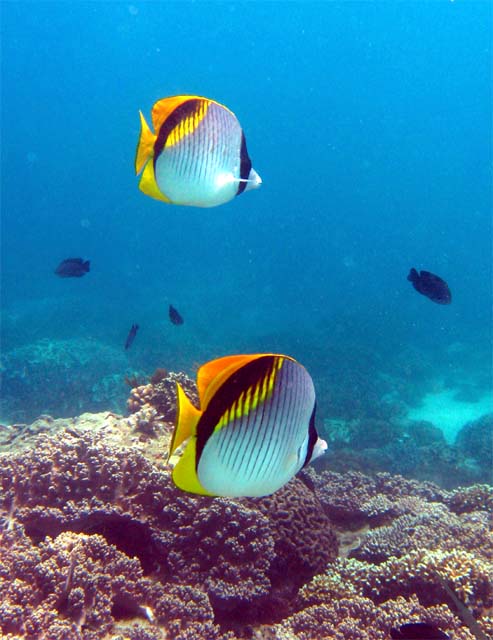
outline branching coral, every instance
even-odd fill
[[[130,412],[134,413],[140,410],[144,407],[153,407],[161,420],[173,424],[175,420],[176,406],[176,385],[178,382],[193,403],[198,406],[198,396],[196,383],[183,373],[176,373],[170,372],[164,377],[155,378],[156,382],[143,385],[133,388],[127,401],[127,406]]]
[[[44,421],[56,431],[48,436],[43,425],[34,444],[0,456],[0,629],[6,638],[97,640],[118,634],[131,640],[223,638],[220,633],[237,626],[240,637],[313,639],[352,638],[387,639],[389,628],[410,620],[430,620],[462,640],[472,637],[445,605],[451,603],[436,576],[437,570],[472,610],[487,633],[492,631],[488,613],[492,604],[493,556],[489,518],[492,506],[490,487],[479,486],[448,493],[433,485],[379,473],[373,479],[358,473],[338,474],[308,470],[268,498],[235,500],[194,496],[175,489],[164,459],[163,431],[142,432],[125,418],[108,414],[67,421]],[[352,536],[350,555],[334,562],[338,546],[329,518],[337,518],[338,533]],[[134,416],[152,409],[151,422],[166,424],[154,406],[144,403]]]
[[[307,579],[323,568],[336,554],[335,537],[315,495],[297,480],[277,498],[254,500],[214,499],[186,494],[174,488],[168,468],[160,469],[136,447],[119,446],[113,441],[105,443],[96,430],[77,430],[72,426],[70,430],[60,432],[53,436],[40,435],[34,447],[18,451],[16,455],[4,455],[0,469],[0,511],[6,531],[12,531],[20,524],[39,550],[48,537],[58,543],[62,535],[102,535],[107,543],[115,545],[117,552],[135,559],[142,572],[163,584],[188,586],[209,594],[216,617],[222,619],[229,614],[244,619],[274,617],[271,603],[273,593],[279,591],[280,585],[289,587],[285,593],[293,597],[300,582],[300,570]]]
[[[0,565],[0,630],[5,638],[24,637],[33,639],[54,640],[69,638],[76,640],[96,640],[117,629],[120,623],[126,624],[131,620],[133,638],[161,639],[164,631],[174,638],[186,639],[193,630],[195,637],[219,638],[223,637],[213,622],[213,612],[206,594],[191,587],[174,585],[164,586],[144,576],[139,561],[126,555],[107,542],[103,536],[64,532],[55,539],[46,538],[38,547],[34,547],[17,524],[12,530],[3,533],[0,543],[2,561]]]

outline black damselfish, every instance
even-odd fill
[[[411,269],[407,278],[412,284],[416,291],[427,297],[434,302],[441,304],[450,304],[451,300],[451,292],[446,282],[438,276],[430,272],[422,270],[418,273],[416,269],[412,268]]]
[[[138,324],[133,324],[128,334],[125,344],[125,350],[129,349],[133,342],[137,333],[139,326]]]
[[[395,640],[449,640],[450,636],[443,632],[437,627],[428,623],[420,622],[416,623],[406,623],[397,628],[392,628],[390,632],[390,637]]]
[[[62,261],[55,270],[55,274],[62,278],[73,277],[81,277],[90,271],[90,260],[85,261],[81,258],[69,258]]]
[[[180,325],[184,323],[184,320],[180,313],[170,304],[169,307],[169,317],[171,322],[175,325]]]

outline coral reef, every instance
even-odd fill
[[[62,541],[74,540],[82,563],[94,566],[94,559],[84,560],[84,548],[97,548],[103,541],[113,549],[106,556],[115,559],[116,565],[137,580],[140,566],[142,577],[167,587],[180,585],[205,594],[215,620],[224,623],[229,617],[243,623],[254,620],[273,619],[272,597],[295,595],[301,579],[292,567],[302,568],[305,579],[309,579],[337,556],[337,542],[330,530],[330,524],[315,495],[297,478],[276,499],[234,500],[192,496],[178,491],[173,485],[162,455],[156,455],[157,443],[152,445],[125,420],[107,413],[96,430],[93,421],[73,420],[50,436],[41,429],[32,446],[17,447],[16,453],[3,453],[0,474],[0,510],[3,531],[22,533],[25,545],[32,544],[34,554],[45,553],[60,556]],[[130,614],[144,607],[156,608],[154,601],[122,596],[120,591],[108,590],[103,579],[96,598],[108,602],[102,619],[113,625],[112,613],[123,601]],[[66,598],[70,612],[78,589],[65,563]],[[73,613],[70,618],[78,630],[88,634],[92,628],[92,618]],[[6,586],[5,607],[17,607],[19,603],[10,597],[10,587]],[[48,591],[57,603],[60,597],[60,587],[51,586]],[[35,602],[33,613],[22,613],[38,619],[41,614]],[[15,615],[4,632],[15,633]],[[311,546],[318,538],[321,546]],[[37,604],[45,606],[41,595]],[[100,542],[90,542],[95,535]]]
[[[390,628],[411,621],[429,621],[460,640],[473,640],[436,575],[447,581],[477,619],[485,633],[493,633],[493,549],[491,531],[493,488],[485,484],[446,490],[435,485],[381,472],[372,477],[356,472],[339,473],[308,468],[274,495],[258,499],[211,498],[185,494],[174,487],[166,460],[174,408],[176,379],[193,393],[194,383],[182,375],[163,373],[152,383],[132,389],[129,405],[132,412],[127,418],[106,412],[57,421],[46,414],[30,425],[4,427],[0,433],[0,632],[4,638],[98,640],[109,637],[133,640],[252,639],[388,639]]]
[[[113,410],[120,411],[124,410],[126,393],[123,377],[128,367],[124,352],[92,339],[76,338],[64,340],[55,340],[43,339],[12,350],[2,355],[2,395],[0,405],[1,414],[4,420],[30,422],[39,414],[55,412],[62,416],[73,416],[85,411]]]

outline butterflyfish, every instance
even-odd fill
[[[135,170],[137,175],[142,172],[139,187],[142,192],[151,197],[169,203],[200,207],[213,207],[227,202],[243,192],[259,187],[262,181],[252,166],[242,128],[235,114],[218,102],[204,97],[189,95],[180,95],[162,99],[156,102],[152,109],[152,122],[154,133],[150,129],[141,111],[140,113],[141,130],[135,158]]]
[[[177,384],[178,406],[176,424],[170,447],[170,463],[176,462],[171,475],[176,486],[185,491],[197,494],[228,497],[258,497],[272,494],[293,478],[300,469],[325,452],[328,443],[319,438],[315,426],[316,397],[312,379],[306,369],[291,357],[273,354],[233,355],[208,362],[199,369],[197,375],[200,409],[194,407],[181,388]]]

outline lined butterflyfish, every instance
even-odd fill
[[[198,370],[197,381],[201,409],[194,407],[178,384],[177,418],[170,448],[170,462],[174,466],[172,475],[175,485],[185,491],[198,494],[229,497],[256,497],[270,495],[279,489],[308,463],[325,452],[327,443],[319,438],[315,426],[315,392],[312,379],[304,367],[289,356],[272,354],[227,356],[207,363]]]
[[[253,168],[247,150],[244,133],[237,118],[228,108],[213,100],[197,96],[181,95],[158,100],[152,108],[152,122],[155,133],[151,131],[141,111],[140,113],[141,131],[135,158],[135,170],[137,175],[142,172],[139,187],[146,195],[168,203],[200,207],[211,207],[225,203],[241,193],[261,186],[261,178]]]

